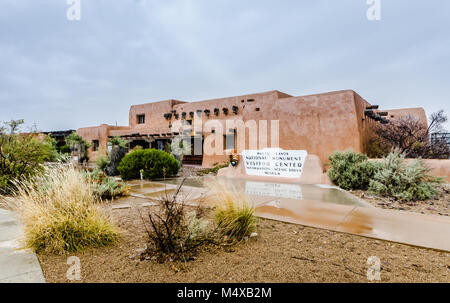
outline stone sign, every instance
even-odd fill
[[[253,176],[277,177],[284,178],[300,178],[302,173],[304,163],[308,152],[304,150],[285,150],[278,148],[267,148],[262,150],[244,150],[242,153],[242,161],[244,162],[246,173]]]

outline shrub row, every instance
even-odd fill
[[[437,187],[444,179],[429,175],[430,169],[422,159],[416,159],[407,166],[404,155],[394,149],[383,161],[377,162],[370,162],[366,156],[352,151],[343,152],[337,152],[329,157],[331,166],[328,175],[333,183],[346,190],[361,189],[385,197],[392,197],[407,201],[432,199],[437,193]]]

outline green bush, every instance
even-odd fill
[[[370,181],[373,177],[378,169],[378,163],[368,161],[368,157],[364,154],[356,153],[352,151],[347,151],[345,152],[336,152],[329,157],[331,167],[328,172],[328,175],[333,183],[342,188],[347,190],[360,189],[367,189],[370,183]]]
[[[390,196],[398,199],[407,201],[418,200],[425,200],[433,198],[437,193],[437,185],[443,181],[442,178],[436,177],[429,175],[430,169],[421,159],[417,159],[408,165],[405,162],[404,156],[397,149],[386,157],[383,162],[379,163],[379,169],[370,182],[369,191],[382,196]]]
[[[63,145],[57,148],[59,153],[64,154],[70,154],[71,152],[70,146],[66,144],[67,145]]]
[[[105,155],[101,155],[97,158],[96,163],[97,167],[102,171],[104,171],[107,166],[110,162],[109,158]]]
[[[113,138],[109,139],[109,144],[110,142],[112,146],[117,146],[121,147],[126,148],[128,144],[131,141],[122,138],[118,136],[114,136]]]
[[[124,157],[117,168],[123,180],[138,179],[140,176],[140,170],[143,169],[143,177],[146,179],[151,179],[160,178],[168,176],[173,176],[177,174],[180,168],[178,161],[171,155],[165,152],[155,149],[146,149],[142,150],[133,151]]]
[[[48,137],[43,137],[30,135],[26,135],[17,133],[19,126],[24,122],[21,120],[4,123],[6,127],[0,126],[0,194],[8,194],[16,189],[14,180],[18,179],[23,180],[32,176],[37,172],[42,171],[44,162],[55,161],[57,154],[54,142]]]

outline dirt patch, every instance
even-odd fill
[[[137,256],[147,243],[147,235],[137,208],[147,200],[135,198],[123,198],[113,203],[130,204],[130,208],[112,210],[110,205],[106,206],[124,233],[120,243],[112,247],[91,250],[76,254],[81,260],[81,282],[368,282],[366,274],[368,270],[367,260],[371,256],[377,256],[381,262],[381,282],[450,282],[450,253],[431,250],[357,236],[262,219],[258,220],[258,237],[254,238],[230,248],[220,248],[200,253],[196,259],[187,263],[171,262],[160,264],[150,260],[140,261]],[[70,266],[66,264],[68,255],[58,256],[40,253],[38,256],[47,282],[67,282],[66,272]]]
[[[440,186],[438,191],[438,195],[433,199],[422,201],[409,202],[399,201],[392,198],[378,197],[369,193],[365,191],[358,190],[350,191],[350,193],[359,197],[374,206],[379,208],[413,212],[425,214],[439,215],[444,216],[450,216],[450,184],[445,184]]]

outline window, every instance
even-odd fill
[[[230,149],[234,150],[235,148],[235,135],[233,134],[226,134],[228,135],[224,135],[224,149],[226,150],[230,150]]]
[[[93,142],[93,151],[98,151],[99,147],[99,140],[95,140],[91,141]]]
[[[145,114],[139,114],[141,115],[137,115],[137,123],[140,124],[145,124]]]

